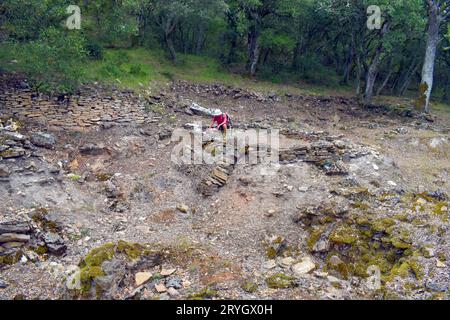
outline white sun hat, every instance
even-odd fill
[[[222,111],[220,109],[216,109],[214,110],[213,111],[213,116],[218,116],[222,114]]]

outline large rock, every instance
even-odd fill
[[[21,157],[26,155],[26,151],[23,148],[19,147],[14,147],[0,153],[0,157],[7,158],[16,158]]]
[[[301,275],[306,274],[314,270],[316,266],[310,257],[305,257],[301,262],[296,264],[291,267],[293,272],[297,275]]]
[[[36,146],[50,149],[54,148],[54,147],[56,143],[56,139],[54,135],[49,133],[38,132],[31,134],[31,142]]]
[[[136,286],[139,286],[145,283],[152,277],[152,273],[148,272],[139,272],[135,274],[135,282]]]
[[[80,147],[80,153],[84,154],[85,155],[99,155],[103,154],[106,150],[104,145],[100,144],[97,145],[89,143],[90,144],[86,144]]]
[[[4,138],[9,140],[18,141],[22,142],[26,140],[27,138],[26,136],[21,134],[17,132],[9,131],[2,131],[1,134]]]
[[[63,240],[58,234],[49,232],[51,233],[46,233],[44,236],[44,241],[49,251],[49,252],[54,254],[59,255],[63,254],[66,250],[67,248]]]
[[[9,221],[8,222],[4,222],[0,223],[0,234],[11,233],[25,234],[31,232],[31,228],[29,224],[25,222],[21,222]]]
[[[13,242],[27,242],[30,240],[30,236],[29,235],[19,234],[9,233],[5,233],[0,235],[0,243]]]
[[[190,106],[190,109],[194,114],[204,116],[212,116],[213,112],[211,109],[203,107],[196,103],[192,103]]]

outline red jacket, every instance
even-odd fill
[[[225,121],[226,126],[228,127],[229,125],[228,116],[224,113],[222,113],[222,114],[218,116],[214,116],[213,118],[213,122],[217,122],[218,125],[220,125]]]

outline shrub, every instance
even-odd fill
[[[32,85],[39,91],[51,94],[68,93],[73,93],[81,83],[83,74],[81,66],[86,55],[84,39],[78,33],[70,32],[66,33],[52,27],[50,27],[43,32],[37,40],[21,45],[16,46],[20,67],[27,75]]]
[[[99,44],[94,42],[92,43],[88,43],[85,48],[86,51],[88,56],[92,59],[95,60],[101,60],[103,57],[103,47]]]

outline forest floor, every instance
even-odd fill
[[[136,109],[146,114],[139,123],[132,119],[104,120],[93,119],[90,126],[74,127],[50,123],[53,117],[69,115],[63,101],[56,113],[33,116],[21,115],[16,108],[8,127],[10,107],[6,98],[0,106],[3,127],[0,132],[3,159],[0,158],[0,240],[6,222],[25,222],[32,226],[27,240],[3,241],[0,254],[0,299],[56,299],[60,298],[155,299],[448,299],[449,242],[449,140],[450,117],[445,110],[439,110],[432,116],[424,115],[399,105],[363,107],[348,95],[311,95],[290,92],[288,87],[270,94],[217,85],[178,81],[153,87]],[[189,107],[193,101],[207,108],[220,108],[231,115],[237,128],[280,129],[282,160],[279,165],[238,164],[226,170],[226,177],[218,187],[202,195],[202,185],[214,171],[212,165],[179,165],[171,161],[177,141],[172,141],[171,133],[199,120],[208,127],[210,118],[192,113]],[[122,91],[99,88],[95,89],[105,112],[114,101],[122,103]],[[24,91],[19,82],[6,81],[1,92],[16,95]],[[371,265],[380,269],[380,286],[371,286],[368,280]],[[326,161],[308,161],[297,155],[315,153],[327,156]],[[95,108],[93,102],[77,106],[87,112]],[[329,167],[339,166],[338,174],[330,174]],[[47,239],[49,233],[57,236],[59,241]]]

